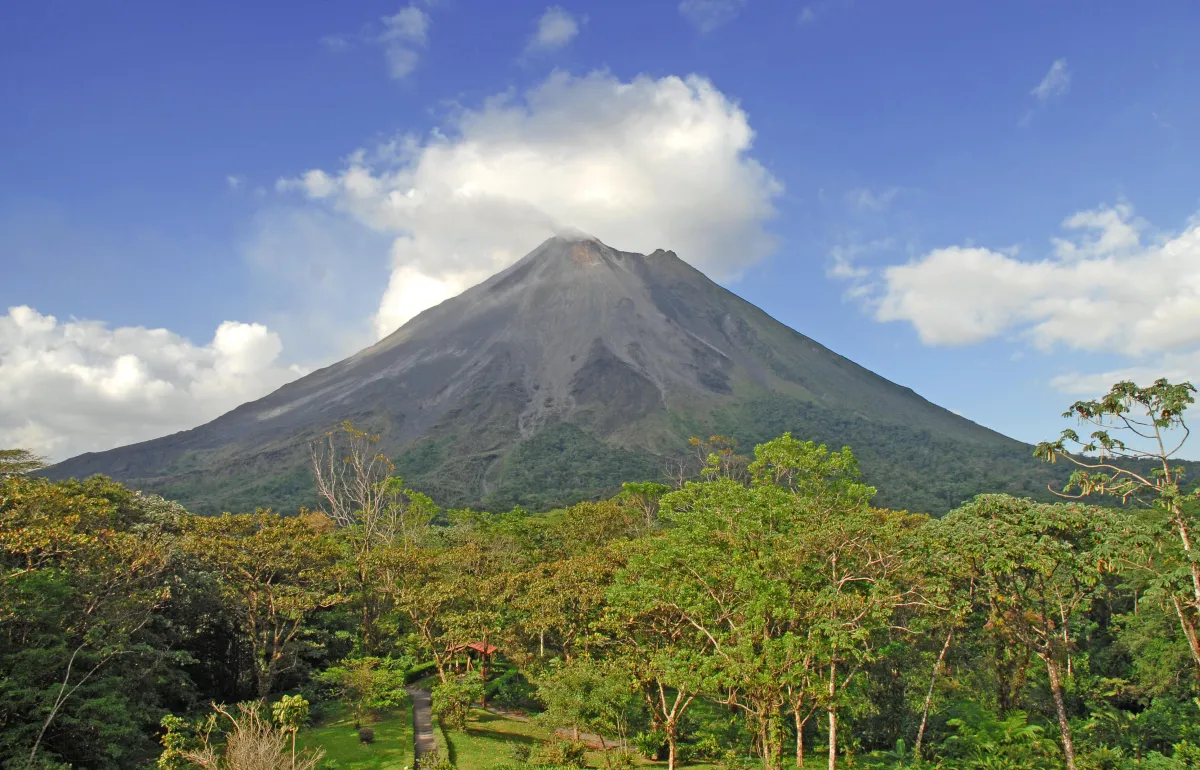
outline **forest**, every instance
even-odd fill
[[[312,472],[320,503],[310,509],[195,516],[178,504],[101,477],[53,482],[38,475],[39,458],[19,449],[0,451],[0,762],[6,770],[159,768],[163,770],[594,768],[871,768],[1169,770],[1200,767],[1200,555],[1195,553],[1200,495],[1179,464],[1195,387],[1161,380],[1145,388],[1123,381],[1095,400],[1077,402],[1063,415],[1081,425],[1037,446],[1035,456],[1073,469],[1056,502],[984,493],[939,518],[876,506],[851,448],[830,448],[787,433],[746,450],[721,437],[696,438],[675,479],[625,484],[617,495],[546,512],[450,510],[405,483],[372,434],[345,423],[312,443]],[[419,716],[429,704],[430,733]]]

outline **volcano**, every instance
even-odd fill
[[[551,238],[505,271],[418,315],[380,342],[192,430],[103,452],[80,455],[48,469],[51,477],[80,477],[100,473],[180,501],[196,512],[240,511],[268,505],[286,511],[314,501],[308,462],[308,442],[346,420],[381,435],[381,444],[407,482],[447,506],[547,508],[612,493],[624,481],[661,478],[668,460],[684,455],[688,436],[726,435],[746,448],[785,432],[837,448],[849,444],[859,457],[865,479],[879,489],[878,504],[939,514],[981,491],[1044,492],[1047,470],[1030,457],[1032,448],[947,411],[823,347],[708,279],[669,250],[644,255],[615,250],[594,239]]]

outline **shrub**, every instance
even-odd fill
[[[661,729],[647,732],[642,732],[633,737],[630,742],[633,747],[643,758],[651,760],[659,760],[665,758],[664,749],[666,745],[666,735]]]
[[[454,770],[455,767],[448,757],[435,750],[421,757],[417,762],[417,770]]]
[[[465,731],[472,704],[478,701],[482,694],[482,686],[476,681],[467,682],[452,680],[433,687],[432,694],[432,711],[447,729],[461,732]]]
[[[531,748],[529,744],[514,741],[507,744],[508,755],[519,762],[527,762],[531,754]]]
[[[696,760],[715,760],[721,756],[723,749],[717,737],[712,735],[703,735],[691,746],[692,754],[692,758]]]
[[[537,707],[536,690],[519,670],[510,669],[488,684],[487,689],[488,699],[505,708],[526,710]]]
[[[587,749],[586,744],[579,741],[571,741],[555,739],[538,745],[530,752],[529,763],[535,766],[554,766],[574,768],[584,767]]]
[[[358,733],[360,743],[365,744],[370,744],[374,742],[375,738],[374,729],[367,727],[363,727],[358,730]]]

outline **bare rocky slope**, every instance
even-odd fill
[[[542,508],[609,493],[623,480],[659,477],[666,459],[680,454],[689,435],[729,434],[748,445],[790,430],[797,437],[853,447],[882,504],[941,513],[979,491],[1042,492],[1049,471],[1031,458],[1031,448],[952,413],[826,349],[711,281],[667,250],[645,255],[617,251],[595,240],[550,239],[509,268],[458,296],[425,311],[379,343],[192,430],[100,453],[83,454],[50,468],[51,477],[106,475],[179,499],[198,513],[250,509],[260,505],[288,511],[312,500],[307,464],[307,442],[346,419],[383,435],[383,449],[395,457],[404,478],[445,505]]]

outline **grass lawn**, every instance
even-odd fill
[[[360,743],[350,715],[342,709],[330,709],[329,715],[318,725],[299,733],[297,747],[319,747],[325,750],[324,762],[335,761],[338,770],[400,770],[413,767],[413,735],[411,705],[407,705],[380,715],[373,721],[365,724],[375,730],[375,742],[367,746]]]
[[[532,744],[549,740],[550,733],[534,723],[518,721],[476,709],[471,714],[466,733],[448,732],[448,740],[458,770],[486,770],[498,762],[513,761],[510,746],[514,743]],[[604,768],[603,753],[596,751],[588,754],[588,765],[593,768]],[[658,763],[642,760],[638,763],[650,767],[657,766],[666,767],[666,762]],[[708,764],[694,764],[686,767],[698,769],[716,767]]]
[[[513,759],[508,744],[519,743],[530,745],[550,739],[549,733],[534,724],[510,719],[476,709],[472,711],[466,733],[448,732],[447,737],[458,770],[485,770],[500,761]]]

